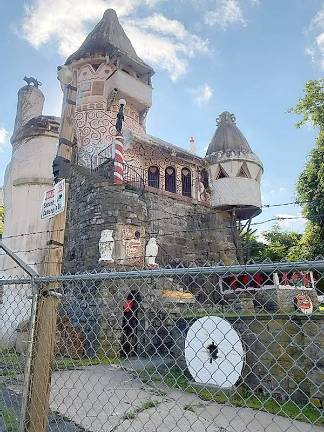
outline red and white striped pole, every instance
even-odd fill
[[[124,118],[124,109],[126,102],[123,98],[119,102],[120,109],[117,116],[116,129],[117,133],[115,137],[115,145],[114,168],[114,184],[123,184],[124,164],[124,139],[122,133],[122,125]]]
[[[124,140],[122,135],[117,135],[115,138],[115,148],[114,169],[114,184],[122,184],[123,182],[124,160],[124,155],[123,157],[124,149]]]

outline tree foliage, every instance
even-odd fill
[[[246,255],[248,255],[252,260],[260,262],[266,260],[277,261],[286,260],[295,261],[301,259],[299,251],[299,244],[302,238],[301,234],[294,232],[287,232],[281,230],[278,224],[275,224],[271,229],[263,232],[262,235],[263,239],[261,240],[257,239],[253,234],[249,239],[245,233],[243,236],[243,247]]]
[[[307,259],[313,259],[317,256],[324,253],[324,153],[324,79],[308,81],[305,86],[305,92],[304,97],[300,99],[296,106],[291,111],[299,115],[302,115],[302,119],[296,124],[299,127],[310,122],[313,127],[319,128],[319,133],[314,146],[309,155],[304,169],[299,176],[297,184],[297,194],[298,200],[302,203],[303,213],[309,222],[306,227],[305,231],[301,240],[299,253]]]
[[[311,151],[304,169],[300,175],[297,184],[297,191],[298,199],[303,205],[303,213],[306,218],[314,224],[318,225],[324,229],[324,130],[319,132],[319,134],[314,147]]]
[[[322,131],[324,128],[324,78],[319,80],[311,80],[306,83],[304,92],[305,92],[304,97],[299,100],[296,106],[289,111],[299,115],[302,115],[303,117],[297,124],[298,127],[310,123],[315,127],[319,127]]]

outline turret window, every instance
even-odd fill
[[[216,176],[216,180],[223,178],[229,177],[228,176],[226,172],[222,166],[220,164],[219,167],[218,172]]]
[[[251,175],[248,168],[246,163],[244,162],[241,167],[239,171],[237,176],[240,177],[247,178],[251,178]]]
[[[159,188],[159,182],[160,184],[159,177],[160,177],[159,173],[159,169],[155,166],[151,166],[148,170],[148,186],[155,188]]]
[[[175,193],[176,191],[176,173],[174,168],[172,167],[167,167],[165,171],[165,190],[171,192]]]
[[[181,172],[182,190],[182,195],[184,196],[191,197],[192,193],[191,175],[191,171],[187,168],[183,168]]]

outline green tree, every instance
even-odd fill
[[[301,241],[302,235],[298,233],[282,231],[277,223],[271,229],[263,232],[262,234],[263,240],[259,240],[253,235],[247,239],[246,234],[243,235],[243,247],[246,255],[249,253],[250,258],[256,261],[263,261],[267,259],[274,261],[286,260],[295,261],[301,258],[299,243]]]
[[[313,127],[319,127],[322,131],[324,128],[324,79],[318,80],[311,80],[306,83],[304,92],[305,94],[303,98],[300,98],[296,106],[289,111],[304,117],[301,120],[297,122],[297,127],[300,127],[306,124],[312,123]]]
[[[305,86],[305,92],[304,96],[291,111],[298,115],[302,115],[302,119],[297,124],[298,127],[309,123],[314,127],[319,129],[319,133],[314,146],[309,155],[304,169],[300,175],[297,182],[297,194],[298,200],[302,203],[303,215],[309,220],[299,246],[301,256],[306,259],[311,259],[324,252],[323,246],[324,244],[324,79],[308,81]]]
[[[304,169],[298,178],[297,189],[298,200],[303,203],[303,213],[306,218],[314,224],[324,228],[324,130],[319,132],[319,134],[314,147],[311,151]]]

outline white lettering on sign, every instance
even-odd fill
[[[63,179],[52,187],[52,188],[45,192],[43,202],[41,208],[41,219],[48,219],[64,211],[65,205],[65,180]]]

